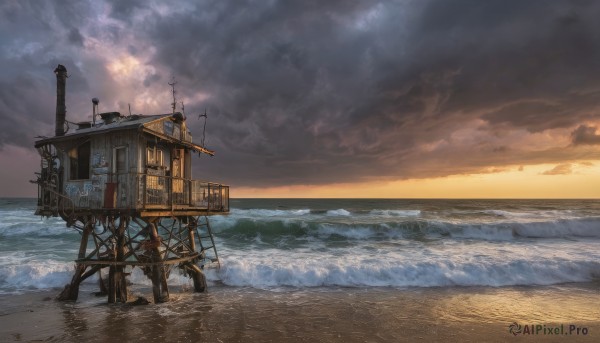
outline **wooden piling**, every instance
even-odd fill
[[[97,273],[99,274],[100,294],[107,294],[109,303],[128,302],[128,292],[126,267],[140,267],[151,281],[155,304],[169,301],[169,290],[167,280],[171,268],[178,267],[192,278],[195,292],[203,292],[207,289],[206,277],[200,265],[205,258],[201,238],[198,234],[198,221],[192,217],[175,217],[165,222],[163,217],[140,218],[123,216],[119,217],[107,216],[104,232],[94,232],[95,219],[91,218],[83,229],[75,272],[70,284],[66,286],[58,299],[63,300],[76,300],[78,296],[79,286],[82,281]],[[87,248],[89,236],[93,237],[95,248],[88,250]],[[144,228],[140,231],[136,229],[130,230],[132,221]],[[103,282],[101,271],[106,267],[108,272]]]
[[[198,266],[194,264],[190,264],[190,268],[192,273],[192,277],[194,285],[195,292],[205,292],[207,287],[206,278],[203,272]]]
[[[126,276],[124,272],[125,266],[121,265],[117,265],[115,268],[115,273],[114,277],[116,298],[124,303],[127,302],[127,293]],[[117,231],[116,261],[125,262],[125,231],[128,225],[126,217],[121,217],[120,220],[119,227]]]
[[[82,276],[86,270],[87,266],[80,264],[76,264],[75,272],[71,280],[70,284],[66,285],[61,293],[58,297],[58,300],[65,301],[74,301],[78,300],[79,286],[82,280]],[[78,255],[80,259],[85,257],[87,249],[88,241],[89,236],[93,229],[93,223],[88,220],[82,232],[79,251]]]
[[[152,274],[151,279],[153,286],[153,294],[155,303],[165,302],[169,300],[169,296],[168,287],[166,279],[165,264],[164,266],[162,255],[160,248],[161,244],[161,239],[158,234],[157,227],[155,222],[151,222],[148,227],[150,239],[152,246]]]

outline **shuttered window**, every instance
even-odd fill
[[[91,145],[89,141],[88,141],[70,150],[68,154],[69,156],[69,179],[73,180],[90,179],[90,169]]]

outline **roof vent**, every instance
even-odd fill
[[[79,122],[77,123],[78,127],[78,130],[91,128],[92,124],[91,122]]]
[[[175,112],[172,116],[172,117],[175,121],[182,122],[180,121],[185,121],[185,116],[180,112]]]
[[[110,124],[114,122],[116,120],[120,118],[121,118],[121,114],[118,112],[104,112],[106,113],[101,113],[99,114],[101,118],[104,122],[106,124]]]

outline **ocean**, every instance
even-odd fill
[[[407,330],[403,323],[430,328],[421,337],[447,339],[449,332],[435,328],[453,326],[447,323],[482,323],[497,331],[499,341],[510,338],[499,330],[507,331],[511,320],[586,325],[596,328],[596,339],[600,332],[600,200],[515,200],[299,199],[232,199],[230,215],[209,217],[221,261],[221,269],[207,269],[209,291],[205,294],[191,294],[192,281],[182,275],[171,273],[169,284],[180,298],[164,305],[148,305],[158,310],[140,310],[138,321],[179,316],[190,311],[190,302],[198,301],[211,308],[192,312],[212,311],[216,321],[226,323],[236,317],[235,306],[245,306],[247,311],[271,313],[269,319],[279,323],[280,330],[271,332],[272,336],[261,336],[261,320],[248,327],[235,327],[236,336],[229,337],[225,327],[194,322],[209,341],[220,341],[273,337],[277,340],[348,340],[348,329],[356,329],[349,341],[390,341]],[[46,299],[57,294],[71,278],[80,235],[58,218],[43,219],[34,215],[35,199],[0,199],[0,306],[0,319],[20,315],[18,308],[31,299]],[[95,280],[89,279],[82,287],[80,300],[76,304],[62,305],[40,300],[35,311],[63,311],[65,306],[74,311],[89,311],[88,316],[104,316],[123,305],[103,306],[107,299],[90,296],[96,289]],[[133,269],[130,279],[133,293],[150,294],[150,283],[139,270]],[[422,315],[420,308],[436,307],[448,305],[417,323],[409,322]],[[355,318],[343,325],[341,316],[362,309],[366,324]],[[328,329],[310,330],[300,323],[329,323]],[[366,335],[382,318],[390,324],[376,330],[379,336]],[[66,334],[52,334],[62,340],[85,338]],[[527,301],[533,310],[514,307],[517,301]],[[320,307],[326,318],[315,317],[311,309]],[[289,326],[299,325],[297,333],[291,333]],[[490,337],[480,331],[474,338]],[[186,341],[185,336],[176,336],[178,341]],[[131,309],[120,314],[128,318]],[[11,328],[3,327],[6,336]]]

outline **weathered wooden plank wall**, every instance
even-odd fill
[[[118,208],[135,208],[137,204],[137,175],[143,172],[144,157],[140,152],[140,143],[144,141],[136,131],[132,130],[97,135],[90,137],[91,148],[90,161],[90,179],[78,180],[70,180],[69,169],[70,162],[66,151],[63,157],[65,165],[64,183],[65,187],[64,191],[77,207],[100,209],[104,207],[104,202],[106,183],[116,183],[116,197],[113,205]],[[118,174],[116,168],[116,148],[124,148],[126,156],[125,173]]]

